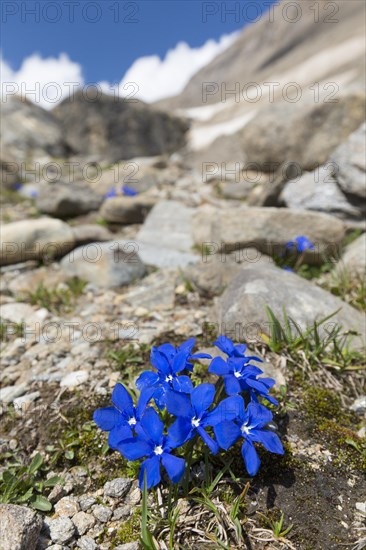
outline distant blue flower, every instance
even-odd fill
[[[226,393],[230,395],[238,394],[244,391],[248,391],[252,400],[257,402],[258,395],[266,399],[275,405],[278,405],[277,400],[268,394],[269,390],[275,384],[275,380],[268,378],[257,378],[264,372],[256,366],[248,364],[248,360],[253,359],[252,357],[241,358],[235,357],[229,357],[226,361],[220,357],[215,357],[212,361],[209,367],[208,371],[219,376],[223,376]]]
[[[217,453],[219,449],[218,445],[214,439],[206,432],[205,428],[216,425],[224,420],[231,420],[236,417],[238,411],[236,405],[238,397],[230,397],[221,401],[217,407],[210,411],[208,410],[213,403],[215,394],[215,388],[213,384],[203,383],[193,389],[190,395],[173,391],[168,391],[166,397],[166,405],[168,412],[178,417],[169,429],[169,434],[176,447],[179,447],[197,434],[202,438],[213,454]]]
[[[104,196],[105,199],[109,199],[112,198],[117,197],[117,192],[115,187],[114,187],[110,189]]]
[[[293,241],[289,241],[286,245],[286,249],[291,250],[292,250],[294,247],[296,251],[301,253],[307,250],[315,250],[315,247],[313,243],[305,236],[297,236]]]
[[[123,185],[121,188],[122,193],[126,196],[134,196],[138,195],[138,192],[132,188],[126,185]]]
[[[23,186],[23,184],[19,182],[18,182],[14,185],[13,189],[16,191],[19,191]]]
[[[278,436],[273,432],[264,428],[272,419],[273,415],[267,408],[257,403],[251,402],[245,410],[244,400],[240,398],[241,400],[238,417],[235,421],[226,421],[214,426],[214,432],[220,447],[226,450],[230,448],[240,436],[244,438],[244,442],[241,450],[244,460],[246,468],[250,476],[254,476],[258,471],[260,464],[260,460],[253,444],[255,442],[261,443],[268,451],[278,454],[284,454],[283,446]]]
[[[149,390],[142,392],[135,407],[132,399],[125,387],[121,384],[116,384],[112,393],[112,400],[113,406],[104,408],[97,409],[94,413],[93,418],[98,427],[104,431],[110,431],[108,443],[111,448],[116,449],[117,445],[124,439],[132,437],[132,429],[135,429],[140,421],[153,392]]]
[[[30,193],[30,197],[33,198],[37,198],[38,194],[38,191],[36,190],[31,190]]]
[[[158,414],[153,408],[148,408],[143,416],[139,425],[138,436],[127,439],[119,443],[118,450],[128,460],[132,461],[147,457],[142,463],[139,478],[140,489],[144,486],[144,475],[146,471],[146,478],[147,490],[155,486],[161,481],[160,466],[162,464],[171,480],[176,483],[182,478],[185,468],[185,460],[170,454],[173,448],[168,431],[168,436],[163,435],[164,425],[160,419]]]
[[[245,354],[247,347],[245,344],[240,344],[234,345],[233,341],[224,335],[220,335],[216,341],[212,343],[230,357],[236,357],[245,358]],[[246,357],[247,361],[254,360],[258,360],[256,361],[262,362],[263,361],[259,358],[253,356],[251,357]]]
[[[179,392],[191,393],[193,387],[192,382],[188,376],[177,374],[186,369],[191,371],[192,365],[190,361],[197,358],[212,358],[207,354],[192,354],[191,352],[195,342],[193,338],[176,348],[170,344],[162,344],[161,346],[152,348],[150,358],[152,366],[158,371],[156,372],[146,371],[142,373],[136,382],[137,388],[141,391],[145,388],[156,388],[153,397],[158,407],[161,409],[165,407],[165,396],[167,391],[173,389]]]
[[[282,269],[289,272],[294,272],[294,269],[288,266],[283,266],[283,267]]]

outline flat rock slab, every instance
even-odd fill
[[[365,277],[366,269],[366,235],[365,233],[360,236],[347,247],[342,257],[340,262],[338,262],[335,269],[338,273],[345,272],[345,275],[350,278],[358,278]]]
[[[283,307],[289,316],[303,329],[313,325],[315,320],[320,320],[333,313],[338,312],[326,324],[329,329],[336,324],[341,325],[344,331],[353,330],[360,334],[352,339],[351,346],[355,349],[362,349],[366,340],[366,331],[364,315],[337,297],[308,281],[296,275],[272,266],[260,266],[244,268],[239,275],[234,278],[219,300],[218,305],[218,313],[221,332],[230,336],[227,332],[231,331],[237,341],[259,341],[261,332],[270,334],[270,325],[266,314],[265,305],[269,306],[279,320],[283,323]]]
[[[142,223],[145,219],[148,213],[154,205],[155,201],[149,197],[143,196],[125,197],[124,196],[112,198],[105,200],[100,210],[100,214],[105,221],[113,223],[128,224]]]
[[[306,260],[310,263],[321,263],[326,252],[337,254],[339,245],[345,236],[345,225],[341,220],[329,215],[310,211],[271,207],[265,208],[249,208],[226,209],[210,211],[205,209],[199,210],[194,217],[193,224],[193,233],[195,244],[200,247],[205,244],[211,248],[211,253],[216,254],[223,250],[229,252],[244,248],[255,247],[263,253],[272,255],[283,251],[287,242],[303,234],[315,244],[315,251],[307,254]]]
[[[36,200],[36,205],[38,210],[46,214],[65,219],[76,216],[86,214],[92,211],[98,210],[102,202],[102,198],[87,185],[82,183],[63,184],[59,182],[56,184],[45,184],[41,185]]]
[[[38,540],[42,525],[42,518],[32,510],[27,507],[9,504],[0,504],[0,538],[2,550],[35,550],[38,544]]]
[[[62,259],[61,266],[65,273],[69,276],[74,276],[92,283],[100,287],[106,288],[110,288],[128,285],[135,280],[144,276],[146,271],[145,267],[136,251],[135,243],[120,241],[110,241],[102,243],[91,243],[77,248]]]
[[[1,236],[0,265],[15,264],[29,260],[42,259],[46,261],[52,258],[63,256],[73,248],[75,244],[74,234],[72,230],[67,224],[60,220],[47,217],[20,221],[7,224],[1,226]]]
[[[339,185],[344,192],[359,198],[360,202],[364,202],[366,198],[366,122],[360,126],[357,131],[351,134],[345,143],[341,144],[332,155],[332,161],[337,165],[338,169],[336,177]]]

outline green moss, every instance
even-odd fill
[[[346,420],[348,421],[347,417],[342,409],[340,399],[336,393],[327,389],[315,387],[307,388],[304,394],[304,408],[306,416],[308,419],[320,422],[325,419],[330,419],[336,421],[344,422]]]
[[[316,431],[319,435],[323,443],[327,446],[329,450],[334,456],[333,463],[335,466],[346,467],[352,470],[358,471],[366,473],[366,438],[359,438],[355,432],[349,428],[341,426],[337,423],[331,420],[326,420],[317,427]],[[356,447],[349,443],[351,440],[356,446]]]
[[[120,545],[139,540],[140,536],[141,528],[141,515],[139,510],[135,510],[131,516],[128,520],[123,522],[117,532],[114,536],[110,542],[110,548],[112,549]]]

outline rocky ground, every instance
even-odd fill
[[[291,193],[291,181],[280,191],[288,207],[249,206],[245,199],[249,184],[214,180],[205,183],[176,156],[133,160],[140,168],[136,196],[102,197],[111,186],[110,168],[106,168],[98,187],[82,182],[73,185],[30,182],[3,193],[1,320],[2,341],[1,406],[1,450],[4,490],[7,469],[24,482],[0,508],[5,548],[70,549],[139,549],[142,496],[136,482],[136,468],[106,446],[106,437],[91,420],[95,408],[109,404],[112,387],[120,380],[130,388],[139,373],[148,365],[150,345],[169,341],[177,344],[194,335],[199,349],[210,350],[215,335],[225,333],[237,341],[245,341],[265,361],[263,370],[278,381],[275,392],[281,404],[274,417],[286,449],[285,457],[262,456],[264,464],[257,478],[246,478],[240,457],[233,453],[229,465],[219,457],[206,462],[199,456],[193,466],[190,493],[176,492],[172,511],[161,505],[167,497],[165,485],[150,494],[150,527],[159,548],[260,548],[335,549],[345,546],[363,549],[365,509],[365,463],[364,306],[365,236],[358,211],[363,208],[360,183],[350,203],[335,178],[336,197],[321,212],[313,210],[305,197],[297,210],[300,193]],[[282,253],[287,241],[305,234],[317,247],[299,258],[294,273],[284,270]],[[304,332],[291,338],[274,334],[264,306],[268,305],[283,324],[283,306]],[[47,497],[53,508],[33,512],[30,490]],[[43,460],[34,474],[22,469],[38,452]],[[204,359],[194,367],[198,380],[210,380]],[[319,329],[320,343],[307,325],[333,314]],[[266,193],[269,185],[252,185],[251,193]],[[55,476],[61,477],[53,488],[45,482]]]

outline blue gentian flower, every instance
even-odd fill
[[[269,390],[275,385],[275,380],[268,378],[257,378],[264,372],[256,366],[248,364],[248,361],[252,359],[259,360],[258,358],[252,357],[238,358],[240,357],[229,357],[226,361],[220,357],[215,357],[212,361],[209,367],[208,371],[219,376],[223,376],[226,394],[230,395],[234,395],[245,391],[249,392],[252,400],[256,402],[258,395],[266,399],[275,405],[278,405],[277,400],[268,394]]]
[[[294,269],[288,266],[283,266],[283,267],[282,269],[288,272],[294,272]]]
[[[112,400],[113,406],[104,408],[97,409],[94,413],[93,418],[98,427],[104,431],[109,431],[108,444],[112,449],[116,449],[119,443],[123,440],[132,437],[133,433],[132,430],[136,430],[148,403],[151,399],[153,391],[147,389],[142,392],[135,407],[132,399],[128,391],[122,384],[118,383],[114,388],[112,394]]]
[[[30,197],[33,198],[37,198],[38,194],[38,191],[36,190],[31,190],[30,193]]]
[[[138,192],[132,188],[126,185],[123,185],[121,188],[122,193],[126,196],[134,196],[138,195]]]
[[[174,447],[171,442],[170,437],[163,434],[164,428],[164,424],[160,419],[158,414],[153,408],[147,408],[140,422],[137,436],[123,441],[118,445],[118,451],[126,458],[132,461],[147,457],[142,463],[139,478],[140,488],[143,488],[145,471],[146,475],[147,490],[155,486],[161,481],[160,466],[162,464],[171,480],[176,483],[182,478],[185,468],[185,463],[184,459],[172,455],[171,452]]]
[[[191,393],[193,386],[189,376],[177,374],[186,369],[191,371],[192,367],[190,361],[199,358],[212,358],[207,354],[191,354],[195,341],[193,338],[176,348],[170,344],[163,344],[158,347],[153,347],[151,351],[150,360],[153,367],[157,372],[146,371],[142,373],[136,382],[137,388],[141,391],[145,388],[156,388],[153,397],[159,409],[165,408],[165,396],[167,391],[173,389],[179,392]]]
[[[260,464],[260,460],[253,444],[255,442],[261,443],[268,451],[278,454],[284,454],[284,450],[281,442],[278,436],[273,432],[263,428],[272,420],[273,415],[267,408],[260,404],[251,402],[245,410],[244,400],[240,397],[240,403],[238,416],[235,421],[226,421],[214,426],[214,432],[220,447],[226,450],[230,448],[240,436],[244,438],[244,442],[241,450],[244,460],[246,468],[250,476],[254,476],[258,471]]]
[[[315,247],[313,243],[305,236],[297,236],[293,241],[289,241],[286,245],[286,249],[292,250],[294,247],[296,251],[301,253],[307,250],[315,250]]]
[[[203,383],[193,389],[190,395],[173,391],[168,391],[166,397],[166,406],[168,411],[178,418],[169,429],[170,437],[177,447],[180,446],[198,434],[209,448],[214,455],[219,451],[218,443],[206,432],[205,428],[216,425],[224,420],[232,420],[237,416],[238,410],[236,404],[238,397],[230,397],[221,401],[217,407],[210,411],[208,410],[213,403],[215,394],[215,388],[213,384]]]
[[[104,196],[105,199],[108,199],[117,197],[117,192],[115,187],[114,187],[110,189]]]
[[[18,182],[14,185],[13,189],[16,191],[19,191],[23,186],[24,185],[20,182]]]

